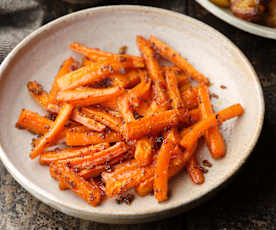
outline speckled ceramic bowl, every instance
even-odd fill
[[[257,76],[249,62],[236,46],[221,34],[210,27],[196,20],[186,16],[168,11],[154,8],[135,6],[108,6],[81,11],[61,18],[41,28],[30,35],[13,50],[1,65],[0,72],[0,141],[1,145],[0,154],[2,160],[9,171],[20,184],[33,195],[45,203],[67,214],[86,219],[108,223],[131,223],[148,221],[165,217],[190,208],[212,193],[233,175],[247,159],[257,140],[262,127],[264,112],[264,105],[262,91]],[[76,41],[95,47],[115,52],[123,45],[127,45],[129,53],[138,55],[135,40],[137,33],[148,38],[151,33],[165,41],[184,55],[201,72],[208,76],[212,83],[211,90],[218,95],[219,99],[214,99],[215,110],[219,110],[235,103],[241,103],[245,109],[245,113],[241,118],[232,120],[223,124],[221,128],[227,144],[227,154],[225,158],[217,161],[211,159],[205,146],[200,149],[200,159],[207,159],[214,165],[206,175],[206,182],[202,185],[194,185],[189,179],[184,172],[170,182],[171,198],[166,202],[158,204],[152,195],[142,198],[137,197],[132,205],[117,205],[113,199],[107,199],[98,207],[92,207],[70,191],[59,191],[57,182],[50,177],[48,167],[40,166],[37,159],[32,161],[28,157],[32,135],[25,131],[15,129],[14,125],[22,107],[41,113],[43,112],[27,93],[26,84],[28,80],[37,80],[48,89],[62,61],[73,54],[68,47],[71,42]],[[220,85],[225,85],[228,89],[221,89]]]

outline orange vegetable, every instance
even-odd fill
[[[48,109],[49,97],[48,93],[44,90],[42,86],[36,81],[31,81],[27,83],[27,87],[30,94],[34,99],[42,108],[46,110]]]
[[[205,139],[210,152],[213,158],[217,159],[223,157],[225,154],[226,150],[223,138],[218,128],[218,126],[214,126],[206,131],[205,134]],[[210,100],[209,93],[207,86],[203,85],[201,85],[198,90],[199,102],[199,107],[201,111],[202,117],[202,119],[206,119],[211,115],[214,113],[212,107]]]
[[[180,143],[181,145],[187,149],[190,149],[195,143],[198,139],[200,137],[205,133],[205,131],[212,127],[219,125],[223,122],[232,118],[242,115],[244,111],[242,106],[240,104],[236,104],[231,106],[230,106],[208,117],[208,118],[197,123],[194,127],[188,134],[183,137]]]
[[[128,99],[128,95],[126,94],[118,98],[118,106],[119,112],[120,112],[122,117],[125,122],[130,122],[134,120],[135,120],[132,109],[131,110],[131,106],[130,103]]]
[[[152,139],[147,137],[145,137],[137,141],[135,152],[135,158],[139,165],[140,166],[145,166],[150,164],[152,160],[152,156],[154,152],[153,153],[152,147],[152,143],[153,145]]]
[[[98,104],[105,101],[121,95],[124,91],[122,88],[118,87],[112,87],[110,88],[99,89],[91,88],[81,88],[73,90],[68,90],[59,92],[57,96],[57,100],[60,102],[66,102],[74,105],[83,106]]]
[[[32,151],[30,155],[30,158],[33,159],[43,152],[43,151],[47,146],[49,144],[55,141],[55,139],[61,132],[64,128],[65,123],[66,123],[70,116],[73,109],[73,106],[69,104],[64,104],[61,109],[54,123],[51,127],[48,132],[44,134],[43,138],[41,139],[40,140],[38,144]]]
[[[194,87],[190,87],[185,90],[181,92],[182,100],[185,108],[192,109],[194,109],[198,107],[198,89]]]
[[[106,126],[88,117],[83,113],[82,112],[81,108],[74,110],[71,117],[74,121],[78,122],[83,125],[87,127],[92,130],[100,132],[104,130],[106,127]]]
[[[81,54],[93,60],[98,61],[103,61],[105,60],[112,59],[115,61],[122,59],[126,59],[128,61],[132,61],[133,63],[133,67],[138,68],[143,68],[144,66],[144,61],[141,57],[123,54],[115,54],[99,50],[100,49],[90,48],[85,46],[79,43],[75,42],[73,42],[70,46],[70,48],[76,52]]]
[[[125,74],[117,73],[111,75],[110,77],[112,80],[114,85],[121,86],[119,87],[125,88],[129,88],[134,86],[139,83],[141,74],[145,74],[145,71],[143,70],[137,69],[139,70],[134,69],[129,71]]]
[[[199,82],[204,84],[209,85],[209,82],[207,78],[193,67],[188,61],[177,52],[165,43],[156,38],[155,36],[151,35],[150,40],[151,45],[155,48],[162,57],[170,61],[182,70],[193,79]]]
[[[203,184],[205,180],[203,172],[200,170],[200,166],[197,160],[195,155],[193,155],[187,164],[187,168],[186,166],[187,172],[192,181],[196,184]]]
[[[88,182],[81,177],[79,176],[71,169],[64,164],[63,164],[54,163],[50,165],[50,173],[52,177],[60,181],[65,186],[69,188],[78,195],[82,198],[88,203],[94,206],[97,206],[101,201],[101,191],[93,180],[89,182]]]
[[[62,160],[72,158],[85,156],[94,154],[94,153],[105,149],[109,147],[109,143],[100,143],[102,144],[95,145],[91,145],[87,147],[83,147],[65,148],[64,149],[56,148],[56,149],[45,152],[40,155],[40,164],[43,165],[48,165],[53,162],[60,160]]]

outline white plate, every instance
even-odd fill
[[[239,18],[233,15],[230,10],[218,7],[213,3],[208,0],[196,0],[197,2],[210,12],[219,18],[228,23],[236,27],[249,33],[253,34],[272,39],[276,39],[276,28],[273,28],[246,21]]]
[[[0,138],[1,148],[0,155],[3,162],[9,171],[22,186],[37,198],[49,205],[67,214],[91,220],[109,223],[124,223],[143,222],[174,214],[179,211],[189,209],[225,182],[238,170],[248,157],[256,142],[260,133],[263,121],[264,111],[264,105],[262,91],[256,74],[248,61],[238,48],[222,35],[210,27],[196,20],[186,16],[161,9],[135,6],[108,6],[81,11],[61,18],[41,28],[30,35],[13,50],[1,65],[0,70]],[[68,47],[71,42],[76,41],[95,47],[115,52],[123,45],[127,45],[129,53],[139,55],[134,41],[138,34],[148,37],[152,34],[165,41],[181,53],[201,72],[208,76],[213,84],[211,90],[219,95],[220,99],[214,101],[216,111],[236,103],[241,103],[244,107],[246,112],[241,118],[227,122],[222,127],[228,150],[225,159],[215,161],[210,158],[206,147],[200,148],[200,158],[209,160],[213,165],[206,177],[206,183],[200,186],[194,185],[184,172],[170,182],[171,198],[166,202],[158,204],[152,195],[142,198],[137,197],[131,206],[117,205],[112,199],[108,199],[96,208],[91,206],[70,191],[59,191],[57,182],[49,176],[48,167],[40,166],[37,159],[33,161],[28,157],[31,150],[30,143],[33,136],[26,131],[13,128],[22,108],[42,113],[43,112],[27,93],[26,84],[29,80],[38,80],[48,90],[61,62],[73,54]],[[227,89],[220,89],[221,84],[227,85]]]

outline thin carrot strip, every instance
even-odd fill
[[[33,159],[43,152],[43,151],[47,146],[48,144],[52,143],[59,134],[64,128],[65,123],[67,122],[70,116],[73,109],[73,106],[69,104],[64,104],[66,105],[63,105],[53,125],[46,134],[45,133],[42,139],[41,139],[39,143],[32,151],[30,155],[30,158]]]
[[[188,134],[183,137],[180,143],[181,145],[187,149],[190,149],[198,139],[200,137],[205,133],[205,131],[212,127],[219,125],[223,122],[232,118],[242,115],[244,111],[242,106],[239,104],[235,104],[224,109],[208,117],[208,118],[197,123],[194,127]]]
[[[152,35],[151,34],[150,41],[151,45],[157,50],[162,57],[170,61],[185,72],[193,79],[199,82],[204,84],[209,85],[209,82],[207,78],[193,67],[188,61],[177,52],[168,45],[165,43],[161,41]]]
[[[116,73],[111,75],[110,77],[112,80],[114,85],[121,86],[119,87],[126,88],[130,88],[134,86],[139,83],[141,74],[145,74],[145,71],[143,70],[137,69],[133,69],[124,74],[120,73]]]
[[[185,108],[192,109],[194,109],[198,107],[198,89],[194,87],[188,87],[187,89],[182,91],[181,94],[182,100]]]
[[[27,87],[30,94],[33,98],[42,108],[46,110],[48,109],[49,97],[48,93],[44,90],[42,86],[36,81],[31,81],[27,83]]]
[[[57,148],[53,150],[44,152],[40,156],[40,164],[43,165],[48,165],[53,162],[60,160],[64,160],[66,159],[84,156],[94,154],[94,153],[105,149],[109,147],[109,143],[100,143],[102,144],[95,145],[91,145],[87,147],[63,148],[65,149],[63,149]]]
[[[131,110],[131,106],[130,103],[128,99],[128,95],[126,94],[118,98],[118,106],[119,112],[120,112],[122,117],[125,122],[130,122],[134,120],[135,120],[132,109]]]
[[[192,181],[196,184],[203,184],[205,180],[203,172],[200,170],[200,166],[196,158],[196,155],[193,155],[190,160],[187,164],[186,168],[187,170],[187,172]]]
[[[50,173],[53,178],[57,179],[63,184],[69,188],[75,193],[85,200],[88,203],[94,206],[97,206],[101,201],[101,191],[93,180],[89,182],[86,181],[86,180],[79,176],[71,169],[64,164],[57,164],[53,163],[50,167]]]
[[[135,158],[139,165],[140,166],[145,166],[150,164],[152,160],[153,151],[152,146],[153,143],[151,138],[146,137],[137,141],[135,152]]]
[[[205,139],[210,152],[213,158],[217,159],[222,157],[225,155],[226,149],[224,141],[222,135],[219,130],[217,125],[207,130],[205,134]],[[212,105],[210,101],[209,92],[207,86],[203,85],[201,85],[198,90],[199,102],[199,107],[201,111],[202,117],[202,119],[206,119],[211,115],[214,113],[212,107]]]

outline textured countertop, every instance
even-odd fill
[[[192,230],[223,230],[276,229],[276,172],[275,168],[276,152],[275,144],[276,120],[276,87],[276,40],[270,40],[251,35],[227,24],[213,16],[192,0],[146,1],[137,0],[132,2],[160,7],[180,12],[196,18],[210,25],[231,39],[244,53],[252,63],[260,79],[264,92],[266,104],[266,112],[263,131],[258,143],[248,161],[238,175],[221,191],[211,200],[192,210],[172,218],[153,223],[134,225],[112,225],[100,224],[71,217],[53,209],[39,201],[23,189],[12,177],[0,162],[0,229],[6,230],[17,229],[23,230],[40,229],[74,229],[78,230],[91,229],[103,230],[112,229],[125,230],[148,229],[153,230],[157,229]],[[41,1],[46,14],[45,23],[65,14],[87,7],[86,5],[78,6],[67,4],[60,1],[46,1]],[[118,1],[108,1],[108,4],[113,4]],[[124,4],[130,1],[119,1]],[[102,2],[96,5],[104,5]]]

